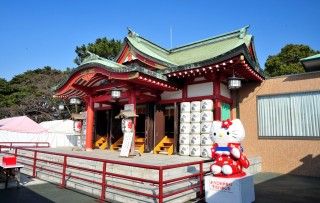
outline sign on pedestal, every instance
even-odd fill
[[[255,199],[254,189],[253,176],[251,175],[247,175],[243,177],[237,178],[229,178],[215,177],[210,175],[205,177],[205,198],[206,202],[211,203],[252,203]]]

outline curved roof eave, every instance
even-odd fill
[[[242,54],[245,58],[246,60],[249,64],[252,69],[262,77],[265,78],[261,71],[259,64],[252,60],[247,47],[245,43],[244,43],[239,46],[222,54],[212,58],[194,63],[182,65],[174,68],[167,69],[163,71],[165,75],[166,74],[172,72],[180,71],[182,70],[186,70],[199,67],[221,62]],[[256,70],[258,69],[259,71]]]

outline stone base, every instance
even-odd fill
[[[250,203],[255,200],[254,187],[253,179],[253,175],[247,174],[246,176],[238,178],[227,178],[215,177],[211,175],[205,177],[205,198],[206,202],[211,203],[221,203],[219,202],[228,203]]]

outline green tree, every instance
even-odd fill
[[[274,55],[268,56],[268,58],[265,64],[265,68],[264,72],[269,76],[275,76],[292,74],[305,72],[299,60],[306,57],[319,53],[319,51],[316,51],[312,49],[308,46],[307,45],[295,44],[288,44],[281,49],[281,52],[276,55]]]
[[[111,60],[115,58],[120,51],[121,49],[122,44],[121,40],[117,40],[113,39],[109,40],[105,37],[101,38],[98,38],[94,43],[90,43],[86,45],[77,46],[75,50],[77,56],[74,60],[74,62],[78,65],[80,65],[84,58],[90,55],[86,52],[87,50],[101,57],[106,58]]]
[[[0,118],[16,116],[26,115],[30,117],[34,120],[38,122],[60,118],[64,118],[68,117],[67,113],[62,115],[58,110],[58,105],[61,101],[53,98],[52,87],[58,84],[61,79],[65,77],[71,71],[68,68],[67,71],[62,71],[54,69],[48,66],[45,67],[32,70],[30,70],[18,75],[14,76],[11,81],[7,81],[3,79],[0,79]]]

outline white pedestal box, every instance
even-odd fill
[[[190,134],[180,134],[179,139],[179,144],[182,145],[187,144],[187,146],[190,142]]]
[[[200,153],[201,157],[207,158],[211,158],[211,152],[212,154],[211,150],[212,146],[208,145],[201,145],[200,148]]]
[[[200,140],[201,138],[200,134],[190,134],[190,142],[188,142],[192,145],[200,145]]]
[[[200,108],[201,102],[199,101],[192,101],[191,104],[191,112],[200,112]]]
[[[200,143],[202,145],[208,145],[212,146],[213,144],[213,142],[210,137],[210,134],[201,134],[200,139],[201,140]]]
[[[243,177],[237,178],[228,178],[214,177],[213,175],[205,176],[205,199],[207,203],[250,203],[255,200],[254,187],[253,179],[253,175],[247,175]]]
[[[212,122],[213,120],[213,112],[211,111],[202,111],[201,114],[201,122]]]
[[[205,100],[202,100],[201,103],[201,111],[208,111],[208,110],[212,111],[213,109],[213,101],[209,99]]]
[[[199,157],[200,155],[200,145],[190,145],[190,156]]]
[[[190,132],[191,133],[196,134],[200,134],[200,127],[201,127],[200,123],[191,123]]]
[[[209,134],[211,129],[212,123],[213,122],[202,122],[201,125],[201,133],[205,134]]]
[[[189,114],[191,113],[181,113],[180,118],[180,122],[190,122],[191,115]]]
[[[180,145],[179,150],[179,154],[185,156],[189,156],[190,150],[190,149],[189,145]]]
[[[190,119],[192,123],[200,123],[201,119],[201,113],[199,112],[192,112],[191,115],[191,119]]]
[[[189,134],[190,132],[190,123],[180,123],[180,133],[183,134]]]
[[[186,112],[190,112],[190,102],[182,102],[180,108],[180,109],[182,113]]]

